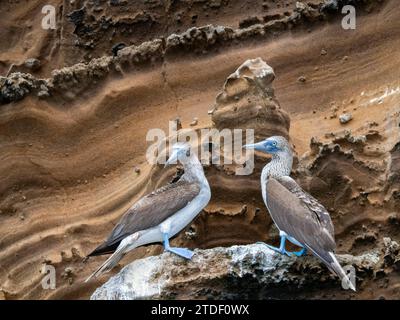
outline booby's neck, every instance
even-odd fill
[[[275,178],[283,176],[289,176],[291,172],[293,157],[291,152],[280,152],[282,153],[272,155],[272,159],[263,169],[261,175],[261,182],[262,196],[266,205],[268,206],[266,200],[266,189],[267,183],[269,178]]]
[[[184,169],[184,173],[181,179],[183,179],[190,182],[195,182],[199,183],[202,187],[206,187],[209,188],[209,185],[207,180],[205,176],[203,168],[199,160],[196,155],[191,155],[183,161],[182,162],[183,167]]]
[[[293,161],[293,156],[291,152],[287,151],[285,152],[281,152],[274,154],[273,153],[272,159],[263,169],[262,175],[262,179],[266,180],[271,177],[289,176],[291,172]]]

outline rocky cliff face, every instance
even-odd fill
[[[355,131],[345,130],[324,135],[325,143],[311,138],[310,150],[299,159],[293,173],[302,186],[320,199],[331,213],[337,232],[342,233],[342,223],[348,219],[363,221],[360,232],[350,231],[350,235],[342,235],[338,243],[339,251],[352,252],[358,256],[345,255],[341,257],[341,263],[354,268],[360,291],[369,290],[374,284],[382,281],[381,277],[397,277],[400,256],[398,243],[387,236],[397,237],[398,216],[396,212],[397,200],[395,195],[397,191],[393,169],[396,165],[397,144],[393,147],[400,135],[392,135],[399,123],[398,114],[394,113],[385,118],[383,125],[392,134],[388,135],[379,130],[380,124],[374,121],[367,122]],[[196,258],[189,263],[166,253],[162,255],[134,261],[93,293],[92,299],[161,299],[165,298],[192,299],[254,298],[258,299],[289,298],[325,298],[332,297],[353,298],[358,295],[342,290],[338,280],[333,276],[313,258],[291,258],[283,257],[259,244],[243,246],[235,246],[196,251]],[[217,94],[212,116],[214,126],[219,129],[227,128],[254,129],[257,139],[276,134],[287,136],[289,131],[289,117],[276,100],[272,84],[275,77],[273,69],[260,58],[245,61],[234,73],[227,77],[221,92]],[[257,156],[255,172],[249,177],[232,176],[232,166],[212,166],[208,168],[208,176],[213,176],[213,200],[205,210],[206,214],[235,217],[238,224],[251,218],[251,224],[257,224],[257,207],[247,199],[257,196],[259,189],[253,191],[250,184],[259,178],[261,168],[268,160]],[[218,200],[226,201],[225,196],[237,192],[236,201],[246,203],[237,213],[215,208]],[[380,225],[367,219],[369,210],[375,213],[379,210],[390,213]],[[195,241],[202,235],[198,218],[190,227],[190,238]],[[277,237],[271,224],[266,236],[273,239]],[[232,227],[232,221],[225,222],[227,228]],[[379,286],[385,288],[388,283],[384,281]],[[241,179],[240,186],[234,184]],[[239,193],[243,197],[238,201]]]
[[[399,298],[398,258],[395,244],[387,253],[385,237],[399,244],[399,115],[400,21],[397,1],[352,0],[357,9],[357,30],[351,31],[341,29],[341,6],[351,1],[252,1],[251,5],[240,1],[147,1],[135,6],[136,1],[90,1],[34,0],[1,2],[0,47],[0,299],[61,299],[88,298],[119,269],[96,281],[84,285],[83,280],[105,259],[101,256],[83,262],[85,256],[104,239],[125,210],[144,194],[171,180],[176,172],[149,165],[145,158],[147,147],[146,134],[151,127],[168,131],[168,121],[179,118],[184,129],[255,127],[257,140],[273,133],[289,136],[298,158],[292,175],[330,211],[334,222],[339,254],[349,254],[355,257],[378,251],[379,263],[359,279],[359,289],[353,297],[322,269],[327,282],[312,281],[298,290],[298,296],[334,298]],[[251,176],[234,176],[235,166],[208,166],[206,173],[212,187],[213,200],[191,225],[173,241],[173,245],[210,250],[210,256],[230,251],[233,245],[249,245],[261,240],[274,244],[279,239],[260,196],[259,172],[269,158],[257,155],[255,171]],[[160,245],[136,249],[121,262],[121,266],[143,258],[164,259]],[[41,29],[42,7],[49,4],[56,6],[57,30]],[[43,264],[54,265],[57,277],[56,290],[44,290],[41,285]],[[248,294],[242,290],[217,289],[211,296],[220,297],[227,292]],[[267,292],[275,298],[286,297],[288,287]],[[219,283],[210,280],[207,284],[213,291]],[[243,286],[243,280],[234,272],[233,279]],[[253,266],[246,271],[249,275],[258,268]],[[231,278],[225,269],[226,286]],[[252,64],[241,64],[257,58]],[[265,70],[265,76],[254,71]]]

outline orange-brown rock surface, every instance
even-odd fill
[[[125,210],[144,194],[172,179],[176,169],[162,170],[161,166],[149,166],[145,157],[147,147],[146,134],[150,128],[159,128],[167,132],[169,121],[179,118],[184,128],[252,126],[258,121],[250,120],[241,123],[232,116],[234,109],[274,106],[279,111],[279,124],[275,129],[264,119],[255,130],[260,138],[275,132],[288,133],[298,158],[292,175],[329,209],[334,223],[339,254],[361,255],[374,249],[381,251],[379,268],[363,274],[357,293],[348,293],[332,282],[322,290],[316,285],[302,289],[303,296],[311,298],[395,299],[400,296],[398,251],[387,243],[400,242],[399,193],[399,170],[400,38],[400,20],[397,1],[355,1],[357,10],[357,30],[344,30],[341,26],[342,13],[334,8],[323,6],[323,1],[269,1],[148,1],[137,6],[127,1],[53,1],[32,0],[0,3],[0,203],[0,297],[7,299],[86,299],[118,269],[96,281],[85,284],[84,280],[106,257],[97,257],[84,262],[84,257],[105,238]],[[172,243],[202,249],[277,240],[276,232],[262,202],[259,187],[259,169],[269,158],[257,154],[255,172],[249,176],[234,176],[230,167],[210,166],[205,169],[214,195],[210,204],[185,232],[181,233]],[[274,98],[266,100],[248,90],[231,102],[218,94],[229,76],[245,61],[259,57],[275,71]],[[55,290],[42,290],[40,271],[44,263],[55,265],[58,284]],[[54,31],[41,29],[42,7],[48,4],[55,5],[57,14],[57,27]],[[163,252],[160,244],[137,249],[122,260],[120,265]],[[340,123],[340,116],[351,113],[351,120]],[[213,116],[207,113],[215,108]]]

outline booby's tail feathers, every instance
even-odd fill
[[[99,246],[89,254],[88,253],[87,258],[94,256],[104,255],[108,254],[112,254],[116,250],[120,243],[120,241],[119,241],[117,242],[116,242],[111,245],[110,245],[106,242],[102,244]]]
[[[321,259],[331,272],[335,273],[341,280],[343,284],[344,283],[345,283],[347,288],[349,288],[354,291],[356,291],[355,285],[352,283],[339,263],[334,253],[332,252],[321,252],[319,253],[312,249],[313,248],[308,247],[309,250],[313,253],[320,259]]]
[[[329,265],[326,265],[336,274],[337,274],[342,281],[342,282],[346,283],[346,286],[354,291],[356,291],[356,289],[352,282],[350,280],[341,266],[337,260],[334,254],[335,253],[330,252],[328,253],[331,258],[332,262],[331,261]]]
[[[93,278],[99,277],[101,275],[109,271],[114,268],[123,257],[125,253],[135,248],[135,243],[139,236],[139,233],[136,233],[122,240],[120,244],[116,250],[98,269],[84,281],[87,282]]]

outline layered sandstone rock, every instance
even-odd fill
[[[246,129],[253,129],[255,134],[256,139],[262,139],[274,135],[280,135],[288,138],[290,124],[290,120],[288,115],[280,106],[274,95],[274,90],[272,84],[275,78],[274,70],[264,61],[260,58],[254,58],[246,61],[233,73],[227,77],[222,90],[217,96],[215,106],[212,115],[212,120],[216,128],[221,130],[225,128],[233,129],[237,128]]]
[[[183,128],[199,130],[214,127],[208,112],[215,104],[215,97],[228,77],[246,60],[259,57],[275,69],[276,77],[273,83],[276,99],[267,102],[278,109],[280,105],[290,116],[290,137],[300,160],[292,175],[332,213],[339,254],[348,253],[357,256],[384,248],[384,237],[400,243],[398,207],[400,198],[399,161],[399,60],[394,52],[400,51],[400,20],[397,0],[355,0],[337,1],[338,6],[321,9],[321,5],[332,1],[312,0],[295,2],[283,0],[272,1],[256,0],[247,6],[240,1],[125,1],[52,1],[57,13],[57,30],[42,30],[41,25],[41,9],[48,1],[1,1],[0,42],[0,223],[0,299],[86,299],[111,276],[119,272],[119,268],[90,283],[83,282],[107,257],[100,257],[84,260],[85,256],[105,239],[122,214],[141,196],[170,181],[175,172],[152,166],[146,161],[147,131],[156,127],[168,133],[168,121],[179,117]],[[213,165],[206,168],[213,195],[209,206],[174,240],[172,245],[205,249],[251,244],[259,240],[277,245],[278,236],[261,198],[258,172],[269,158],[257,154],[255,172],[249,176],[235,176],[234,167]],[[354,299],[396,298],[400,297],[398,263],[394,244],[388,253],[385,264],[361,281]],[[355,32],[340,28],[341,6],[351,2],[357,5],[357,28]],[[120,263],[124,266],[135,260],[161,254],[161,245],[153,245],[130,252]],[[348,298],[333,277],[331,286],[308,293],[307,297]],[[51,264],[56,268],[57,282],[56,290],[44,290],[41,285],[43,264]],[[263,128],[273,130],[272,122],[263,117],[257,131],[264,138]],[[39,69],[28,69],[24,62],[32,57],[42,62]],[[341,125],[338,116],[350,112],[354,119]],[[288,289],[286,285],[275,297],[285,297]],[[285,133],[284,120],[274,132]],[[239,99],[244,109],[255,106]],[[67,17],[76,10],[72,21]],[[237,127],[246,127],[246,120]],[[264,99],[256,97],[262,106]],[[189,126],[196,119],[196,126]]]

